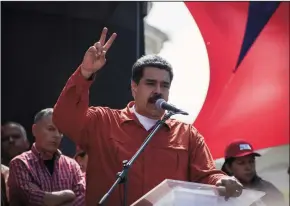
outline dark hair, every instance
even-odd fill
[[[232,175],[230,171],[227,170],[226,165],[231,166],[233,162],[234,162],[236,158],[234,157],[229,157],[231,158],[226,158],[224,163],[221,169],[223,172],[230,176]]]
[[[157,55],[145,55],[138,59],[134,64],[132,68],[132,75],[131,79],[136,83],[139,84],[140,81],[143,75],[143,71],[145,67],[155,67],[159,69],[169,71],[170,81],[171,82],[173,78],[173,73],[171,64],[168,61],[161,57]]]

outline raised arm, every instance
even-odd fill
[[[105,54],[111,46],[116,37],[115,33],[111,36],[109,40],[105,43],[107,32],[107,28],[104,28],[99,41],[97,42],[86,51],[82,63],[79,67],[69,79],[65,86],[54,107],[53,120],[59,130],[70,138],[84,149],[88,148],[89,142],[89,137],[91,133],[97,133],[93,131],[95,127],[95,121],[99,118],[100,114],[99,108],[95,107],[89,108],[89,88],[93,81],[94,74],[103,67],[106,62]]]
[[[18,206],[24,202],[31,206],[44,206],[42,205],[51,206],[57,206],[62,204],[66,202],[72,201],[75,197],[73,191],[66,190],[54,192],[46,192],[41,190],[32,180],[29,174],[29,171],[26,164],[20,159],[16,158],[10,162],[10,172],[8,180],[10,201],[10,206]]]

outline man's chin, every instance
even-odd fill
[[[247,182],[251,182],[255,176],[254,174],[246,174],[244,177],[244,181]]]
[[[45,150],[46,152],[52,154],[56,153],[58,148],[53,146],[49,147],[48,146]]]
[[[56,149],[46,148],[44,152],[42,153],[44,160],[48,160],[52,159],[57,150]]]
[[[157,110],[153,110],[152,112],[151,110],[151,115],[152,117],[150,118],[155,119],[161,119],[164,114],[164,111]]]

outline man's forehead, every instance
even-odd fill
[[[11,123],[12,124],[7,124],[3,126],[2,127],[2,131],[5,132],[21,132],[21,127],[19,125]]]
[[[39,121],[39,123],[47,125],[53,125],[52,116],[53,115],[49,115],[42,117]]]
[[[143,77],[144,79],[159,80],[169,81],[170,79],[170,77],[169,72],[163,69],[161,69],[154,67],[146,67],[143,72]]]

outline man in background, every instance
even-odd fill
[[[84,151],[79,148],[77,148],[77,151],[75,156],[74,157],[74,158],[78,164],[79,164],[81,169],[84,174],[86,173],[88,158],[88,154]]]
[[[32,128],[32,132],[35,138],[35,142],[30,151],[25,152],[11,160],[10,165],[10,172],[8,180],[10,202],[10,206],[44,206],[84,206],[85,188],[85,180],[79,166],[76,161],[62,154],[60,150],[58,150],[62,137],[62,135],[52,121],[52,117],[53,109],[51,108],[42,110],[36,114]]]
[[[26,131],[22,125],[18,123],[14,122],[8,122],[4,124],[3,123],[1,130],[1,164],[8,166],[10,161],[16,156],[28,150],[30,145],[29,144],[29,140],[28,142]]]

